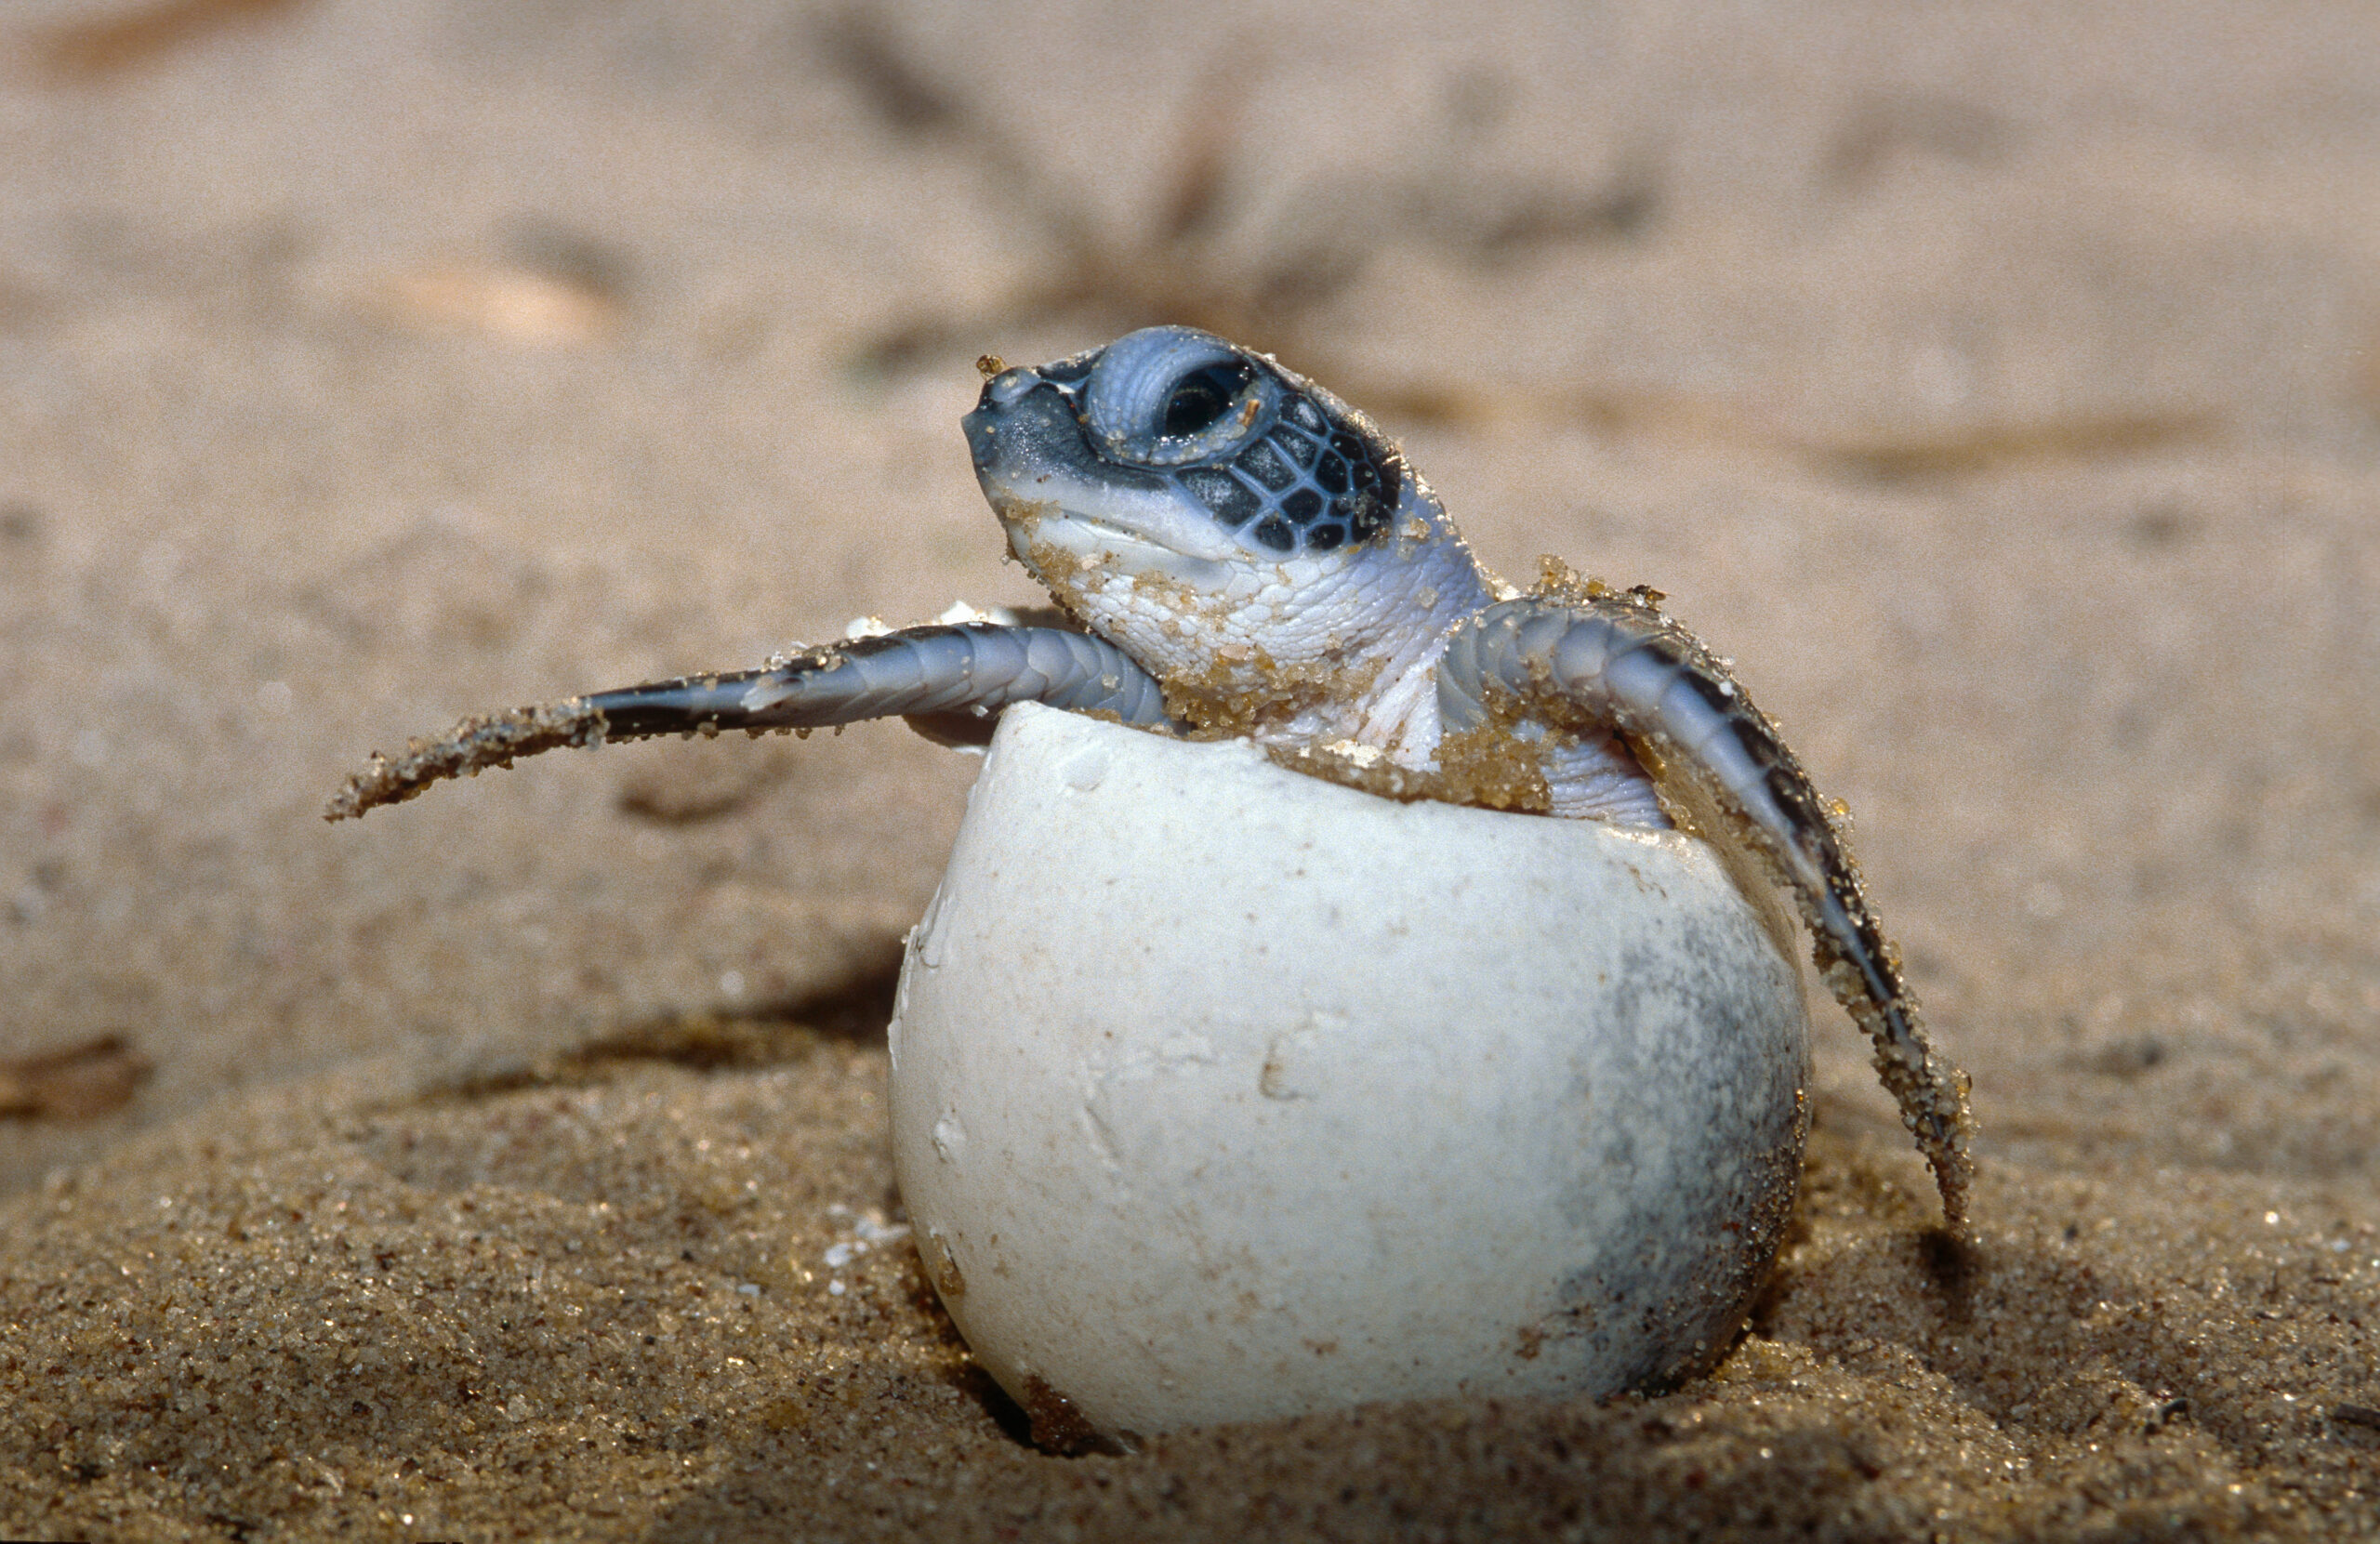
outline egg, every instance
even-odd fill
[[[1388,1400],[1459,1395],[1604,1396],[1693,1377],[1725,1354],[1772,1261],[1797,1188],[1811,1080],[1803,985],[1781,914],[1702,840],[1676,832],[1385,798],[1280,768],[1247,741],[1190,743],[1025,704],[1009,708],[989,750],[938,892],[908,941],[891,1036],[892,1142],[900,1185],[928,1275],[977,1359],[1061,1446]]]

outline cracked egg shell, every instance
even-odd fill
[[[1382,798],[1276,767],[1247,742],[1183,743],[1030,705],[1010,707],[992,745],[936,898],[909,940],[890,1040],[895,1166],[927,1272],[976,1356],[1020,1403],[1111,1439],[1380,1401],[1454,1395],[1605,1395],[1691,1377],[1725,1353],[1771,1262],[1798,1183],[1810,1076],[1802,985],[1770,901],[1739,889],[1711,847],[1682,834]]]

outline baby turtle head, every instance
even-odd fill
[[[1397,449],[1355,412],[1262,356],[1243,351],[1216,336],[1183,327],[1155,327],[1051,365],[1003,372],[987,384],[977,410],[963,421],[986,493],[1062,504],[1132,505],[1137,523],[1119,507],[1104,517],[1166,545],[1169,534],[1201,555],[1233,546],[1263,561],[1301,552],[1325,553],[1377,540],[1387,531],[1403,490],[1405,468]]]
[[[978,476],[1020,559],[1071,614],[1131,652],[1199,721],[1243,731],[1281,730],[1294,718],[1313,732],[1348,733],[1368,715],[1364,702],[1486,597],[1475,564],[1395,445],[1357,411],[1266,358],[1195,329],[1169,326],[1137,331],[1105,347],[1045,366],[1000,371],[963,423]]]

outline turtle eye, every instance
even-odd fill
[[[1156,327],[1128,335],[1103,350],[1082,389],[1078,410],[1093,448],[1104,458],[1128,466],[1159,468],[1223,463],[1269,429],[1281,400],[1281,387],[1259,363],[1215,336],[1183,327]]]
[[[1208,365],[1187,374],[1175,386],[1166,406],[1161,433],[1170,439],[1196,435],[1213,426],[1233,405],[1253,378],[1253,370],[1245,363],[1236,361]]]

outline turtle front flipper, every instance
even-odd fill
[[[1972,1170],[1965,1076],[1934,1053],[1895,950],[1868,901],[1845,834],[1772,721],[1755,706],[1731,674],[1697,639],[1661,614],[1646,592],[1609,592],[1599,587],[1546,598],[1524,598],[1495,604],[1455,631],[1438,669],[1441,724],[1451,733],[1492,725],[1501,712],[1571,730],[1615,730],[1659,776],[1682,775],[1709,799],[1796,902],[1812,935],[1815,958],[1827,985],[1875,1043],[1874,1065],[1934,1172],[1951,1230],[1964,1231]]]
[[[324,818],[335,821],[414,798],[432,785],[557,748],[663,735],[813,729],[898,715],[944,744],[985,741],[1004,706],[1029,700],[1078,712],[1108,714],[1128,724],[1153,728],[1171,726],[1157,683],[1121,650],[1094,635],[1056,627],[968,623],[920,627],[804,649],[762,669],[690,677],[574,697],[467,719],[437,741],[415,741],[394,759],[378,754],[330,800]]]

